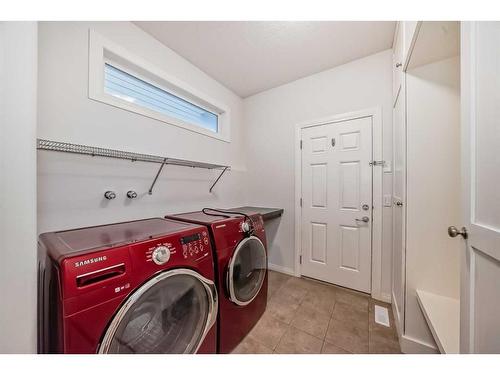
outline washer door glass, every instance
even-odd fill
[[[265,278],[267,267],[267,260],[265,247],[261,241],[256,236],[252,236],[241,241],[238,245],[229,264],[228,275],[228,287],[231,301],[239,305],[247,305],[257,296],[263,284]]]
[[[172,270],[159,275],[147,282],[134,293],[121,308],[111,323],[101,345],[100,352],[105,353],[127,354],[140,353],[192,353],[196,352],[203,339],[215,320],[217,305],[215,290],[212,283],[191,270]]]

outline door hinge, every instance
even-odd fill
[[[301,150],[303,146],[303,142],[301,139],[300,141],[300,148]]]
[[[300,198],[300,207],[302,207],[302,198]]]
[[[302,255],[300,255],[299,258],[299,264],[302,264]]]

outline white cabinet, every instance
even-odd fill
[[[436,351],[448,353],[500,353],[500,304],[498,296],[498,286],[500,282],[500,194],[498,188],[500,160],[498,154],[500,135],[498,128],[500,85],[499,53],[500,22],[420,22],[415,25],[403,22],[400,31],[403,42],[403,59],[405,63],[401,78],[400,91],[396,97],[394,109],[394,202],[402,201],[403,209],[394,205],[393,291],[393,308],[403,352],[414,353]],[[448,236],[447,229],[452,226],[459,228],[450,232],[455,238]],[[400,44],[395,43],[395,55],[399,53]],[[406,189],[397,185],[401,181],[406,182]],[[411,39],[409,51],[405,48]],[[403,180],[398,170],[406,176]]]
[[[395,104],[398,95],[400,91],[401,87],[403,72],[403,38],[401,30],[401,23],[399,23],[397,27],[394,40],[393,53],[393,104]]]
[[[394,37],[393,46],[393,104],[395,105],[396,100],[402,86],[402,80],[404,72],[407,68],[411,56],[411,52],[418,35],[418,33],[421,23],[416,21],[400,21],[397,25]]]
[[[410,58],[410,52],[413,47],[418,35],[418,30],[422,22],[414,21],[405,21],[400,23],[404,24],[403,25],[403,29],[402,33],[404,42],[403,43],[403,49],[404,63],[405,71],[408,62]]]
[[[439,315],[434,314],[435,306],[428,306],[429,301],[457,301],[453,306],[457,306],[459,295],[459,267],[460,241],[449,238],[446,230],[448,226],[461,221],[460,193],[460,69],[458,44],[458,22],[401,22],[397,39],[402,39],[402,47],[395,42],[395,57],[402,50],[403,70],[401,74],[400,93],[395,97],[394,116],[394,196],[393,217],[393,308],[403,352],[433,352],[444,349],[456,351],[457,345],[454,341],[449,346],[450,338],[435,340],[436,333],[451,332],[447,327],[440,327],[429,321]],[[418,300],[416,291],[422,291],[421,296],[433,296]],[[394,75],[398,78],[399,71],[395,68]],[[456,340],[457,333],[451,340]]]
[[[404,322],[404,315],[405,273],[405,216],[406,186],[406,134],[404,80],[399,94],[397,95],[393,113],[393,221],[393,242],[392,277],[392,302],[394,314],[398,332],[402,334]]]

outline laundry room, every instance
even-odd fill
[[[22,12],[0,21],[1,132],[0,143],[2,261],[0,279],[7,286],[1,296],[11,302],[1,307],[0,354],[40,354],[32,358],[50,358],[41,354],[84,354],[94,366],[107,354],[126,354],[122,367],[136,354],[215,354],[200,361],[242,360],[279,358],[279,366],[304,365],[336,360],[347,369],[355,357],[365,358],[357,365],[371,367],[374,359],[415,361],[408,354],[500,354],[500,307],[494,287],[500,280],[499,192],[492,189],[500,163],[495,153],[500,139],[494,123],[500,78],[497,66],[500,22],[466,21],[469,13],[438,22],[430,9],[425,17],[390,16],[337,18],[328,8],[322,16],[298,19],[292,15],[269,18],[272,12],[242,18],[238,13],[223,17],[167,16],[164,8],[155,15],[102,17],[89,7],[83,19],[69,14],[21,17]],[[431,365],[431,357],[416,356],[415,366]],[[9,365],[16,366],[16,356],[6,356]]]
[[[280,64],[267,61],[259,62],[268,69],[263,77],[253,77],[251,87],[239,78],[223,85],[168,47],[168,35],[186,35],[185,46],[202,42],[201,35],[223,42],[229,54],[255,54],[259,51],[232,51],[232,38],[224,40],[221,35],[247,34],[249,39],[245,49],[255,48],[262,33],[269,35],[269,47],[285,36],[293,40],[290,49],[301,46],[295,38],[308,32],[327,39],[335,24],[323,23],[264,23],[72,22],[41,22],[38,26],[39,55],[38,74],[37,228],[39,233],[54,232],[195,211],[205,208],[222,209],[251,206],[273,211],[276,217],[266,221],[267,264],[278,275],[295,276],[294,215],[294,174],[295,126],[306,121],[367,108],[368,119],[377,121],[377,131],[386,136],[385,155],[379,156],[390,160],[392,56],[391,48],[395,26],[395,22],[354,24],[361,41],[368,33],[377,35],[367,53],[364,46],[358,53],[370,55],[283,85],[272,82],[271,77],[279,76]],[[187,93],[184,97],[196,97],[196,103],[203,101],[217,109],[218,121],[216,130],[197,129],[184,118],[175,126],[164,122],[164,116],[155,112],[165,91],[151,92],[154,107],[144,109],[120,98],[133,95],[143,80],[149,84],[160,81]],[[274,309],[287,325],[302,301],[303,293],[288,300],[284,292],[274,301],[269,294],[269,310]],[[379,299],[388,302],[390,294],[390,248],[388,242],[380,254],[382,267],[376,293]],[[333,306],[321,312],[317,336],[311,336],[316,350],[321,351],[327,328],[325,317],[331,314]],[[252,344],[260,350],[280,350],[275,342],[268,342],[263,337],[264,345]],[[371,280],[365,278],[360,286],[348,285],[369,294]],[[221,352],[228,353],[235,349],[240,340],[228,346],[220,339]],[[221,69],[231,70],[229,59],[226,67],[220,67],[227,58],[221,54],[215,64]],[[380,208],[384,219],[390,223],[391,207]],[[352,351],[368,350],[368,342],[349,347]],[[394,334],[393,342],[383,350],[399,351]],[[240,78],[247,67],[232,67]],[[269,127],[282,137],[269,138]],[[142,71],[141,81],[129,73]],[[257,322],[252,322],[242,336],[246,336]],[[203,163],[221,166],[203,169]],[[365,116],[353,113],[352,121]],[[386,226],[386,238],[390,239],[390,227]],[[390,179],[386,179],[385,189],[390,190]],[[150,86],[143,88],[143,94],[153,90]],[[337,24],[344,31],[350,24]],[[157,155],[160,162],[147,162]],[[290,71],[308,68],[290,66]],[[369,278],[369,269],[364,269],[365,276]],[[362,305],[369,302],[360,297]],[[106,157],[115,152],[118,157]],[[139,155],[127,157],[127,152]]]

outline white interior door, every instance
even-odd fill
[[[460,350],[464,353],[500,353],[500,184],[500,130],[499,126],[500,112],[500,48],[500,22],[462,22],[462,48],[461,52],[462,82],[462,137],[464,193],[465,218],[464,222],[469,234],[461,268],[461,301]]]
[[[405,238],[406,210],[406,131],[405,108],[405,94],[403,85],[396,100],[393,113],[393,167],[394,171],[393,180],[393,248],[392,271],[392,300],[395,310],[395,318],[398,322],[401,330],[404,320],[405,280],[405,254],[406,242]]]
[[[306,276],[365,292],[371,293],[372,183],[372,117],[366,117],[310,127],[302,129],[302,210],[301,214],[302,238],[302,274]]]

